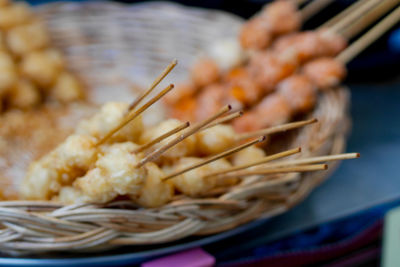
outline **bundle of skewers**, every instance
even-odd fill
[[[48,152],[31,162],[19,187],[19,200],[0,202],[1,227],[0,232],[0,251],[11,254],[36,253],[58,251],[78,252],[102,250],[124,245],[160,244],[190,236],[213,234],[228,230],[255,219],[272,217],[284,212],[300,202],[334,169],[340,160],[359,158],[359,153],[343,153],[348,126],[347,104],[349,99],[347,89],[339,86],[345,74],[344,63],[348,62],[398,20],[400,9],[396,9],[364,35],[345,49],[349,40],[393,6],[393,1],[359,1],[314,32],[298,32],[303,21],[330,2],[314,0],[299,11],[297,6],[304,2],[276,1],[265,9],[243,27],[240,35],[242,48],[240,54],[218,62],[213,59],[202,60],[193,68],[192,80],[183,86],[168,85],[157,93],[156,88],[178,63],[174,61],[132,102],[108,102],[101,106],[93,116],[79,121],[66,139]],[[149,127],[144,119],[145,111],[162,99],[173,107],[169,109],[176,118],[169,118]],[[92,53],[93,43],[103,41],[102,37],[90,28],[88,54]],[[173,17],[181,24],[190,25],[190,16],[176,12]],[[270,135],[292,135],[292,139],[270,140]],[[59,4],[61,11],[74,10],[68,5]],[[119,14],[121,10],[110,4],[111,13]],[[73,15],[81,28],[86,22]],[[358,19],[361,13],[368,13],[368,19]],[[101,30],[101,21],[96,21],[96,29]],[[107,4],[103,4],[99,12],[105,12]],[[137,16],[141,22],[146,11]],[[51,14],[56,14],[56,8],[50,7]],[[158,11],[151,6],[148,14]],[[193,32],[195,41],[202,37]],[[89,71],[82,68],[82,76]]]

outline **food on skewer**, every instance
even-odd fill
[[[345,65],[341,62],[332,58],[324,57],[322,58],[316,59],[305,64],[302,69],[302,73],[310,79],[315,86],[322,90],[334,87],[339,85],[344,79],[347,73]]]
[[[15,108],[26,110],[36,107],[44,101],[49,100],[62,103],[66,103],[82,99],[84,98],[84,91],[81,82],[75,75],[66,70],[66,68],[63,57],[60,53],[51,47],[50,41],[50,37],[43,22],[37,18],[26,4],[3,1],[0,7],[0,102],[4,106],[2,111]]]
[[[283,0],[279,0],[265,6],[265,7],[259,14],[244,24],[241,30],[239,38],[241,44],[243,48],[248,49],[260,50],[266,48],[276,36],[299,30],[301,26],[301,15],[297,8],[295,1]]]

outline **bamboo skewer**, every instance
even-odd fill
[[[252,138],[257,136],[273,134],[274,133],[283,132],[289,130],[295,129],[303,126],[318,122],[318,120],[314,118],[312,119],[289,123],[275,126],[260,130],[239,135],[238,140],[239,141],[245,140],[249,138]]]
[[[224,114],[230,111],[233,108],[229,105],[227,105],[220,109],[217,113],[202,121],[198,123],[197,123],[190,128],[184,133],[173,139],[163,146],[157,149],[144,158],[139,162],[137,167],[141,167],[142,166],[146,163],[150,161],[154,160],[160,156],[166,151],[170,148],[182,141],[188,137],[194,134],[206,126],[211,123]]]
[[[216,176],[240,170],[245,169],[252,167],[269,162],[270,161],[285,157],[291,155],[301,152],[301,147],[285,151],[268,156],[265,157],[259,160],[255,161],[251,163],[236,166],[219,171],[207,174],[203,177],[206,178]]]
[[[165,181],[171,179],[177,176],[185,173],[192,170],[200,167],[217,160],[226,157],[242,150],[248,147],[253,145],[264,141],[265,137],[263,136],[257,139],[238,146],[218,154],[211,157],[203,161],[178,171],[163,178],[161,179]]]
[[[358,20],[344,28],[341,32],[341,35],[348,39],[349,39],[355,36],[359,33],[366,28],[380,17],[393,8],[400,2],[399,0],[386,0],[381,2],[364,16],[359,17]]]
[[[359,158],[361,154],[357,153],[344,153],[346,154],[341,154],[324,156],[305,158],[301,159],[297,159],[286,161],[281,161],[279,162],[266,164],[264,167],[272,168],[285,167],[295,165],[311,164],[339,160],[352,159]]]
[[[185,129],[190,126],[190,122],[186,122],[163,134],[149,142],[143,145],[142,145],[134,151],[134,153],[138,153],[143,151],[149,148],[167,138],[174,134],[179,132],[184,129]]]
[[[174,88],[174,84],[171,84],[168,86],[155,96],[146,103],[140,108],[139,109],[128,114],[124,120],[110,131],[101,139],[96,143],[96,147],[97,146],[102,144],[114,134],[126,125],[137,117],[153,104]]]
[[[243,111],[238,111],[226,116],[221,118],[210,124],[206,127],[202,129],[207,129],[213,127],[217,125],[222,124],[239,117],[243,115]]]
[[[332,3],[335,0],[315,0],[304,7],[301,11],[302,18],[304,21],[307,20],[313,16],[321,10]]]
[[[358,9],[365,4],[366,1],[364,0],[358,0],[353,4],[351,5],[341,12],[326,22],[318,27],[317,30],[324,28],[328,28],[334,25],[346,17],[353,12]]]
[[[351,23],[355,20],[356,20],[360,17],[366,12],[367,12],[381,1],[379,0],[368,0],[361,6],[354,11],[350,13],[346,16],[344,17],[338,22],[331,27],[329,29],[334,32],[339,32],[345,27]]]
[[[150,94],[157,85],[168,75],[177,64],[178,63],[176,59],[174,59],[164,70],[153,82],[149,88],[140,96],[132,102],[128,108],[128,111],[130,111],[134,109],[146,96]]]
[[[303,172],[325,170],[328,168],[327,164],[311,164],[313,165],[308,165],[294,166],[278,168],[268,168],[257,170],[253,170],[239,171],[235,173],[230,173],[217,177],[221,179],[250,176],[257,175],[263,175],[280,173],[301,172]]]
[[[345,50],[335,58],[345,64],[352,60],[356,56],[382,35],[393,26],[400,20],[400,7],[398,7],[388,15],[375,26],[365,34],[352,44]]]

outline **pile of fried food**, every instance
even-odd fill
[[[81,83],[74,74],[67,70],[65,61],[61,53],[52,47],[50,41],[50,37],[44,24],[32,11],[27,4],[20,2],[10,2],[7,0],[0,0],[0,112],[12,109],[20,109],[25,110],[33,108],[46,100],[64,103],[75,101],[84,97],[83,89]]]
[[[228,105],[215,115],[193,126],[175,119],[169,119],[149,128],[144,127],[140,114],[129,110],[129,103],[111,102],[104,105],[99,112],[89,119],[82,121],[67,139],[51,152],[31,164],[20,189],[21,199],[42,200],[53,200],[67,204],[76,203],[106,203],[117,198],[130,199],[143,207],[159,207],[171,201],[176,193],[192,197],[204,197],[215,189],[234,186],[242,181],[240,177],[252,177],[256,179],[273,179],[269,174],[290,172],[313,171],[327,169],[325,164],[315,164],[293,167],[293,162],[288,164],[289,168],[284,168],[285,164],[272,169],[263,163],[300,152],[298,148],[267,156],[262,148],[254,145],[264,141],[263,137],[244,143],[242,141],[252,135],[241,136],[230,126],[211,122],[231,110]],[[357,153],[320,159],[310,159],[312,163],[330,160],[358,157]],[[311,120],[295,126],[293,128],[315,122]]]

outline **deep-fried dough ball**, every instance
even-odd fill
[[[61,72],[63,73],[59,74],[54,85],[54,87],[51,91],[51,94],[54,98],[63,103],[67,103],[69,102],[78,100],[83,98],[84,94],[82,86],[80,82],[75,76],[70,73],[66,72]]]
[[[211,155],[219,153],[224,151],[235,145],[236,138],[236,134],[232,126],[228,125],[216,125],[216,126],[203,130],[196,134],[197,142],[197,146],[198,152],[204,155]]]
[[[85,134],[93,136],[98,139],[103,137],[110,131],[124,120],[129,104],[122,102],[108,102],[102,106],[100,111],[92,117],[88,119],[81,121],[76,128],[75,132],[79,134]],[[142,133],[143,128],[142,117],[140,116],[135,119],[126,125],[112,136],[109,140],[111,142],[137,141]]]
[[[15,64],[12,58],[7,52],[1,51],[0,52],[0,96],[2,96],[9,92],[11,89],[16,83],[18,79],[18,77]]]
[[[24,25],[19,26],[11,29],[7,32],[7,44],[11,52],[17,55],[22,56],[31,52],[44,48],[48,45],[49,41],[49,37],[46,29],[44,25],[39,21],[34,21],[34,22]]]
[[[204,58],[199,60],[199,61],[195,63],[191,70],[191,77],[193,81],[197,86],[202,87],[209,85],[213,83],[218,80],[220,76],[220,72],[219,68],[217,64],[214,60],[208,58]]]
[[[280,94],[286,99],[294,113],[301,113],[306,112],[313,108],[316,102],[316,89],[313,83],[305,75],[297,74],[289,77],[284,80],[277,85],[278,93]]]
[[[50,88],[65,65],[61,54],[57,50],[49,49],[44,51],[38,51],[30,53],[25,57],[23,59],[21,65],[21,70],[24,75],[39,85],[43,89],[50,89]]]
[[[16,84],[10,92],[9,95],[8,100],[11,107],[14,107],[20,109],[27,109],[31,108],[35,106],[40,102],[41,98],[39,91],[32,83],[27,80],[21,79],[19,80],[18,80]]]
[[[163,171],[154,163],[150,162],[145,165],[146,177],[142,186],[139,193],[139,196],[133,196],[133,200],[136,200],[138,204],[144,207],[153,208],[161,206],[169,202],[172,198],[174,194],[174,187],[172,181],[162,181],[162,178],[166,176]]]
[[[27,23],[30,19],[32,19],[33,14],[29,7],[26,3],[19,2],[17,3],[13,3],[12,5],[8,5],[0,8],[0,28],[3,29],[9,29],[16,26]]]

